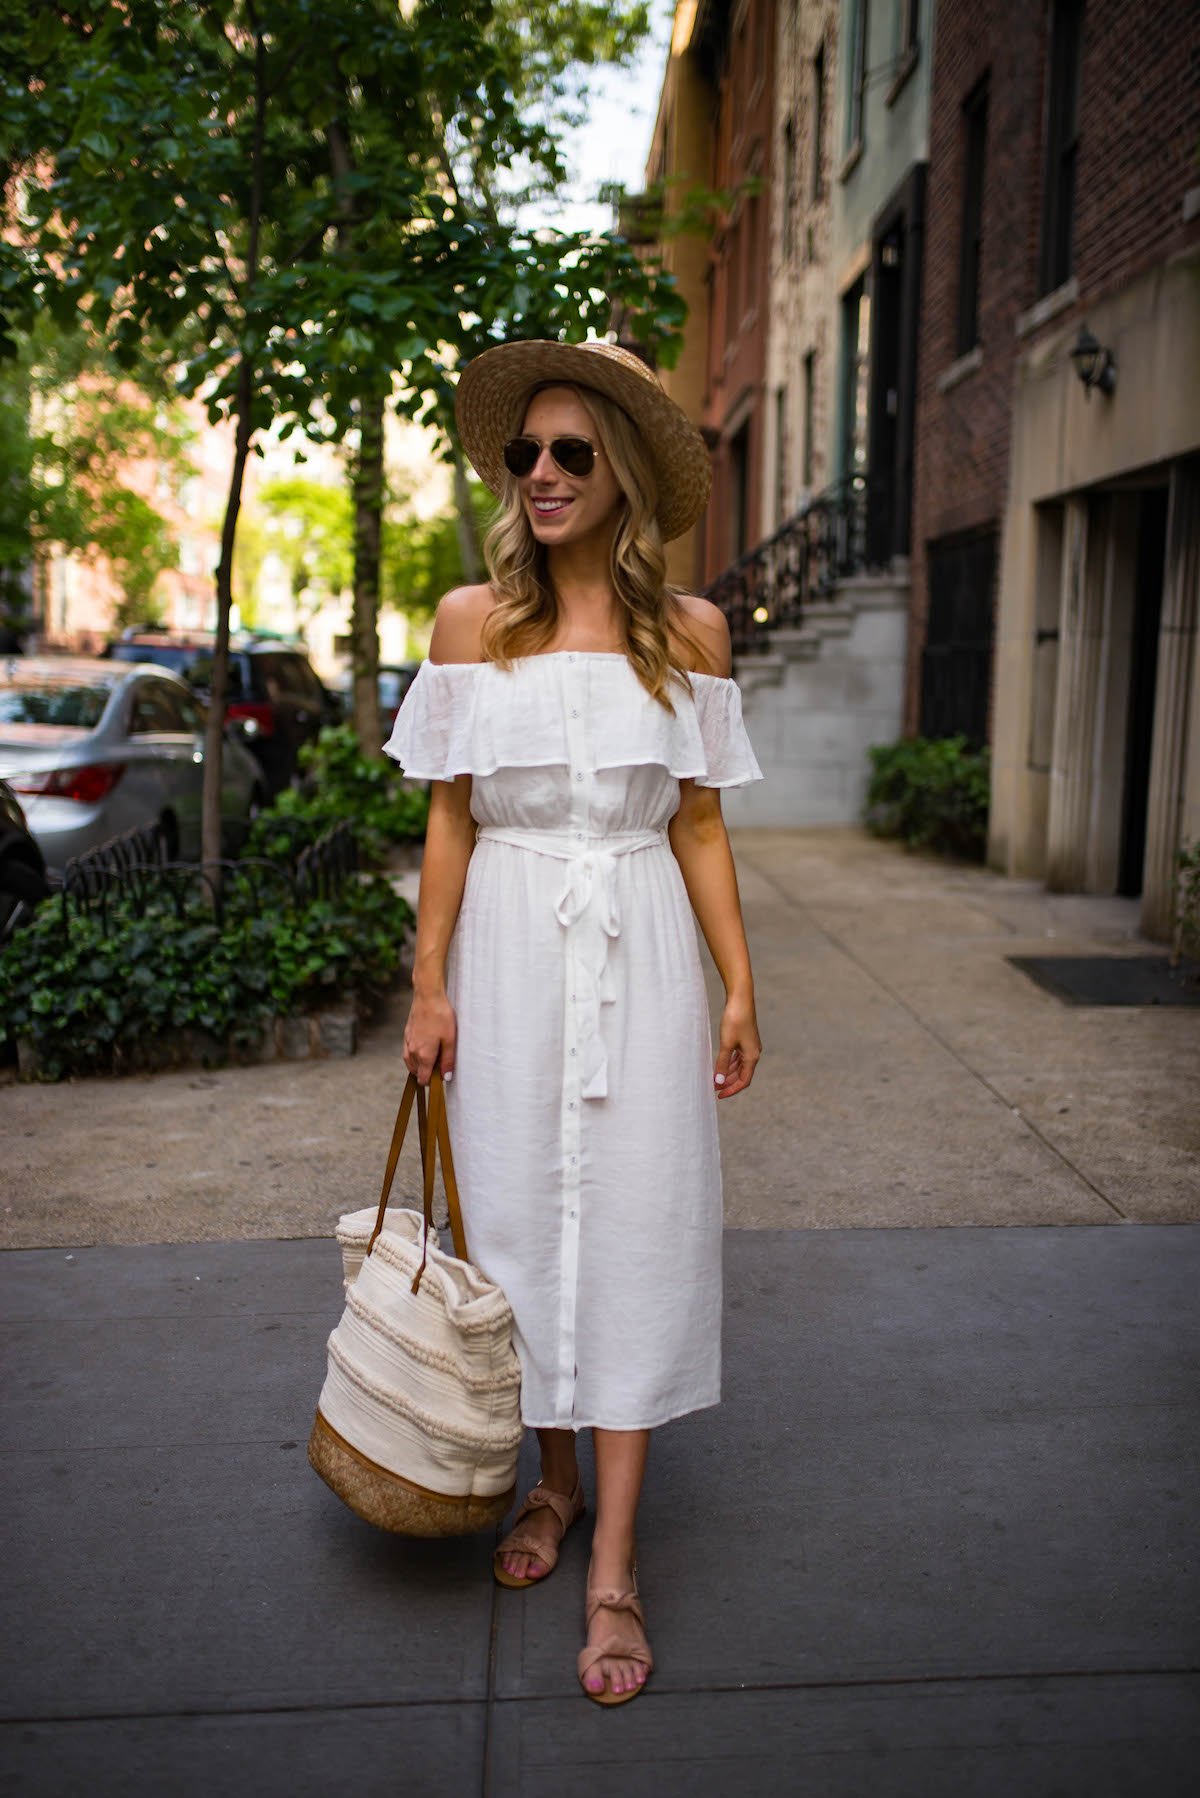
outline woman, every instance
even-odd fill
[[[539,1433],[542,1477],[494,1558],[500,1584],[525,1588],[553,1571],[562,1537],[584,1510],[574,1443],[579,1428],[594,1428],[596,1512],[579,1677],[588,1696],[611,1705],[636,1696],[653,1665],[635,1580],[635,1518],[652,1426],[719,1400],[721,1193],[715,1102],[747,1087],[760,1054],[751,973],[718,788],[761,777],[742,725],[725,619],[709,602],[666,592],[662,540],[686,531],[707,504],[710,464],[701,438],[638,357],[608,344],[502,344],[471,363],[458,384],[457,417],[464,450],[502,506],[488,539],[489,584],[456,589],[440,602],[428,659],[403,704],[388,749],[411,776],[433,781],[404,1061],[423,1083],[441,1060],[470,1255],[510,1299],[522,1372],[522,1418]],[[714,1070],[705,990],[689,899],[726,988]]]

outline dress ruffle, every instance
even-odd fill
[[[691,674],[691,696],[676,682],[673,691],[674,715],[645,692],[624,655],[581,652],[555,652],[517,659],[509,672],[492,663],[438,664],[425,661],[408,691],[385,749],[411,779],[451,779],[460,774],[489,775],[500,769],[568,764],[567,710],[578,694],[577,682],[568,691],[564,670],[586,663],[594,770],[643,765],[660,765],[676,778],[688,778],[708,787],[732,787],[763,778],[742,721],[740,690],[731,678]]]

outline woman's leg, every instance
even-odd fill
[[[537,1431],[541,1454],[541,1482],[551,1490],[569,1497],[573,1494],[578,1478],[575,1432],[568,1430],[557,1429]],[[548,1544],[557,1544],[561,1534],[561,1525],[555,1515],[547,1509],[532,1511],[523,1521],[521,1530],[535,1536],[544,1534]],[[541,1578],[546,1565],[531,1554],[515,1552],[501,1556],[501,1565],[515,1578]]]
[[[593,1431],[596,1472],[596,1514],[588,1586],[630,1591],[636,1539],[636,1515],[646,1465],[650,1434],[648,1430],[618,1431],[597,1428]],[[589,1691],[602,1692],[606,1683],[613,1693],[629,1691],[644,1682],[647,1668],[633,1660],[608,1654],[585,1676]],[[639,1625],[629,1613],[599,1609],[589,1631],[589,1641],[615,1629],[633,1646],[646,1641]]]

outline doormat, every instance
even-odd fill
[[[1185,959],[1172,969],[1169,957],[1165,956],[1031,956],[1008,956],[1010,963],[1065,1003],[1088,1006],[1181,1006],[1200,1007],[1200,963]]]

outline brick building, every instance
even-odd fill
[[[1168,928],[1173,855],[1181,833],[1200,834],[1200,705],[1194,704],[1198,503],[1194,457],[1200,449],[1200,193],[1194,155],[1200,135],[1200,14],[1184,0],[1133,8],[1117,0],[1057,0],[1017,10],[992,0],[941,0],[937,13],[931,95],[924,290],[919,342],[907,726],[937,735],[960,730],[995,750],[991,856],[996,865],[1070,890],[1144,892],[1143,926],[1158,935]],[[1084,325],[1115,368],[1095,389],[1084,389],[1080,334]]]
[[[708,275],[706,380],[702,424],[712,448],[714,487],[707,518],[704,571],[709,581],[766,535],[770,524],[765,438],[765,368],[768,309],[768,197],[772,157],[775,0],[699,0],[694,31],[695,53],[712,92],[710,187],[737,193],[731,210],[713,237]],[[745,191],[752,181],[761,184],[759,191]]]

